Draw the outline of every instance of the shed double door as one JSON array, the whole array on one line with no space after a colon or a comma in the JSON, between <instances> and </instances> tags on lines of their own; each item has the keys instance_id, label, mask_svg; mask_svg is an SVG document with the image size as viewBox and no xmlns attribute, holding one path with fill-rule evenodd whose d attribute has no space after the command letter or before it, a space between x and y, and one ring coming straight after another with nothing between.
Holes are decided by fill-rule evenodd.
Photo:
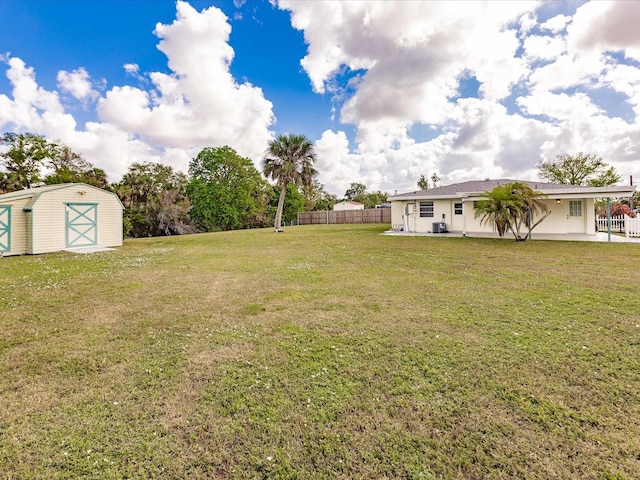
<instances>
[{"instance_id":1,"label":"shed double door","mask_svg":"<svg viewBox=\"0 0 640 480\"><path fill-rule=\"evenodd\" d=\"M93 246L97 245L97 204L85 204L70 203L66 205L66 248Z\"/></svg>"},{"instance_id":2,"label":"shed double door","mask_svg":"<svg viewBox=\"0 0 640 480\"><path fill-rule=\"evenodd\" d=\"M0 253L7 252L11 250L11 206L0 206Z\"/></svg>"}]
</instances>

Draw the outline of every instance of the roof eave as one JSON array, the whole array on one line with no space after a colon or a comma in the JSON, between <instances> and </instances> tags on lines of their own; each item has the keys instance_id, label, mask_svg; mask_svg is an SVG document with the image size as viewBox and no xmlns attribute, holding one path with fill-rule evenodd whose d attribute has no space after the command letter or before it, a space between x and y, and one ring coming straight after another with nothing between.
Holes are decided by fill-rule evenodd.
<instances>
[{"instance_id":1,"label":"roof eave","mask_svg":"<svg viewBox=\"0 0 640 480\"><path fill-rule=\"evenodd\" d=\"M577 187L554 189L539 189L537 190L551 198L592 198L615 197L629 197L635 194L637 190L637 186L610 186L606 187ZM458 199L476 200L484 197L484 191L480 192L458 192L454 195L428 195L424 193L407 194L391 196L387 199L391 201L420 200Z\"/></svg>"},{"instance_id":2,"label":"roof eave","mask_svg":"<svg viewBox=\"0 0 640 480\"><path fill-rule=\"evenodd\" d=\"M435 195L412 194L410 195L395 195L387 198L389 202L393 201L406 200L439 200L454 199L461 198L463 194Z\"/></svg>"}]
</instances>

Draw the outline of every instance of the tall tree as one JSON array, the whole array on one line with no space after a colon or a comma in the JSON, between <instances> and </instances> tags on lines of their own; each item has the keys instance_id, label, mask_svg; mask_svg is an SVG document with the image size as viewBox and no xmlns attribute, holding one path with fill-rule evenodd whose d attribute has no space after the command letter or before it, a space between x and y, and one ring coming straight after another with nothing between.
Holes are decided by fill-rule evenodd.
<instances>
[{"instance_id":1,"label":"tall tree","mask_svg":"<svg viewBox=\"0 0 640 480\"><path fill-rule=\"evenodd\" d=\"M574 185L580 185L598 187L613 185L619 182L621 178L614 168L605 163L602 158L592 154L585 154L580 152L575 155L562 154L558 155L554 161L542 163L538 165L540 178L555 183Z\"/></svg>"},{"instance_id":2,"label":"tall tree","mask_svg":"<svg viewBox=\"0 0 640 480\"><path fill-rule=\"evenodd\" d=\"M388 196L386 192L376 191L374 192L369 192L359 197L356 197L356 201L364 204L364 209L371 209L376 207L376 205L386 204Z\"/></svg>"},{"instance_id":3,"label":"tall tree","mask_svg":"<svg viewBox=\"0 0 640 480\"><path fill-rule=\"evenodd\" d=\"M229 146L214 148L205 148L190 162L189 173L191 177L187 191L191 199L192 204L190 215L199 227L208 231L240 229L266 225L268 208L273 188L262 176L250 159L240 156Z\"/></svg>"},{"instance_id":4,"label":"tall tree","mask_svg":"<svg viewBox=\"0 0 640 480\"><path fill-rule=\"evenodd\" d=\"M332 210L334 206L338 201L338 197L335 195L324 191L320 197L316 202L314 206L313 210L320 211Z\"/></svg>"},{"instance_id":5,"label":"tall tree","mask_svg":"<svg viewBox=\"0 0 640 480\"><path fill-rule=\"evenodd\" d=\"M422 190L428 189L429 187L429 181L424 174L421 174L421 175L417 183L418 188Z\"/></svg>"},{"instance_id":6,"label":"tall tree","mask_svg":"<svg viewBox=\"0 0 640 480\"><path fill-rule=\"evenodd\" d=\"M337 197L334 195L327 192L324 187L318 180L314 180L309 186L302 186L301 193L305 200L304 211L323 211L332 209L337 201Z\"/></svg>"},{"instance_id":7,"label":"tall tree","mask_svg":"<svg viewBox=\"0 0 640 480\"><path fill-rule=\"evenodd\" d=\"M15 172L4 172L0 171L0 194L7 193L23 189L24 188L22 184L19 180Z\"/></svg>"},{"instance_id":8,"label":"tall tree","mask_svg":"<svg viewBox=\"0 0 640 480\"><path fill-rule=\"evenodd\" d=\"M276 186L280 188L280 192L274 225L275 232L281 231L281 223L283 207L288 185L291 183L298 186L306 186L311 184L317 172L313 165L316 156L313 145L304 135L284 134L269 142L266 155L263 161L263 172L266 177L276 181Z\"/></svg>"},{"instance_id":9,"label":"tall tree","mask_svg":"<svg viewBox=\"0 0 640 480\"><path fill-rule=\"evenodd\" d=\"M0 163L7 171L7 176L13 189L17 190L25 188L30 188L41 181L41 170L44 160L48 158L52 158L55 154L57 147L56 143L50 143L42 136L29 133L6 133L0 137L0 144L9 148L6 151L0 154Z\"/></svg>"},{"instance_id":10,"label":"tall tree","mask_svg":"<svg viewBox=\"0 0 640 480\"><path fill-rule=\"evenodd\" d=\"M345 198L348 200L358 202L363 204L365 209L370 209L374 208L378 205L387 203L388 196L386 192L377 191L373 192L367 192L367 188L366 185L359 183L351 183L350 187L345 193Z\"/></svg>"},{"instance_id":11,"label":"tall tree","mask_svg":"<svg viewBox=\"0 0 640 480\"><path fill-rule=\"evenodd\" d=\"M355 182L350 184L350 187L346 190L345 194L345 198L350 201L357 201L356 198L361 196L365 194L367 188L365 184Z\"/></svg>"},{"instance_id":12,"label":"tall tree","mask_svg":"<svg viewBox=\"0 0 640 480\"><path fill-rule=\"evenodd\" d=\"M440 177L434 172L431 177L431 180L434 188L436 188L437 187L439 182L440 182Z\"/></svg>"},{"instance_id":13,"label":"tall tree","mask_svg":"<svg viewBox=\"0 0 640 480\"><path fill-rule=\"evenodd\" d=\"M187 179L184 174L175 172L171 167L157 163L133 163L120 182L113 184L111 188L120 198L125 208L124 216L125 230L126 236L137 237L143 237L174 234L193 233L197 231L189 217L190 202L186 195Z\"/></svg>"},{"instance_id":14,"label":"tall tree","mask_svg":"<svg viewBox=\"0 0 640 480\"><path fill-rule=\"evenodd\" d=\"M287 187L287 191L285 197L282 214L282 220L285 224L290 222L297 218L297 214L304 209L305 201L297 186L290 182ZM280 194L280 190L277 186L272 189L273 194L272 201L272 206L276 209Z\"/></svg>"},{"instance_id":15,"label":"tall tree","mask_svg":"<svg viewBox=\"0 0 640 480\"><path fill-rule=\"evenodd\" d=\"M7 173L0 172L0 191L10 191L28 188L40 183L51 184L82 182L102 188L108 188L107 174L101 169L95 167L65 145L58 142L49 142L42 136L29 133L6 133L0 137L0 144L4 144L8 149L0 155L0 164L6 168ZM42 176L44 167L51 171L47 176Z\"/></svg>"},{"instance_id":16,"label":"tall tree","mask_svg":"<svg viewBox=\"0 0 640 480\"><path fill-rule=\"evenodd\" d=\"M54 171L44 178L45 184L56 184L65 183L82 182L102 188L108 188L108 183L106 173L101 169L96 167L91 163L85 160L81 155L74 152L67 146L62 144L58 144L52 153L53 153L47 164Z\"/></svg>"}]
</instances>

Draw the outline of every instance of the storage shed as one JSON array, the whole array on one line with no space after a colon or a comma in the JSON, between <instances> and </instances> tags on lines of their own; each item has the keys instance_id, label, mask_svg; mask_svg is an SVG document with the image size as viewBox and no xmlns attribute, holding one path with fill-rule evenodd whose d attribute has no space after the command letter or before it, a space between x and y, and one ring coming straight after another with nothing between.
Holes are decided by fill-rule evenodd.
<instances>
[{"instance_id":1,"label":"storage shed","mask_svg":"<svg viewBox=\"0 0 640 480\"><path fill-rule=\"evenodd\" d=\"M0 255L38 254L77 248L121 246L123 241L123 206L116 194L84 183L70 183L38 187L0 195Z\"/></svg>"}]
</instances>

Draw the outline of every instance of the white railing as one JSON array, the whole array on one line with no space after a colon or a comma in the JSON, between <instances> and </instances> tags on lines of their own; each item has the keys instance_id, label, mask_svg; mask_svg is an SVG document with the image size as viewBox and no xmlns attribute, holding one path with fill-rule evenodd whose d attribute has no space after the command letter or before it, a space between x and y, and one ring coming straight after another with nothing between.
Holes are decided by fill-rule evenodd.
<instances>
[{"instance_id":1,"label":"white railing","mask_svg":"<svg viewBox=\"0 0 640 480\"><path fill-rule=\"evenodd\" d=\"M626 215L622 215L618 216L612 216L610 220L611 220L611 231L619 232L620 233L625 232L625 219ZM596 220L597 227L597 231L608 231L608 221L607 217L597 217Z\"/></svg>"},{"instance_id":2,"label":"white railing","mask_svg":"<svg viewBox=\"0 0 640 480\"><path fill-rule=\"evenodd\" d=\"M626 237L636 237L640 238L640 217L632 218L625 214L626 215L614 216L611 217L611 231L621 233L625 233ZM597 231L608 231L608 219L605 217L596 217Z\"/></svg>"},{"instance_id":3,"label":"white railing","mask_svg":"<svg viewBox=\"0 0 640 480\"><path fill-rule=\"evenodd\" d=\"M640 217L632 218L626 215L625 216L625 232L627 237L640 237Z\"/></svg>"}]
</instances>

